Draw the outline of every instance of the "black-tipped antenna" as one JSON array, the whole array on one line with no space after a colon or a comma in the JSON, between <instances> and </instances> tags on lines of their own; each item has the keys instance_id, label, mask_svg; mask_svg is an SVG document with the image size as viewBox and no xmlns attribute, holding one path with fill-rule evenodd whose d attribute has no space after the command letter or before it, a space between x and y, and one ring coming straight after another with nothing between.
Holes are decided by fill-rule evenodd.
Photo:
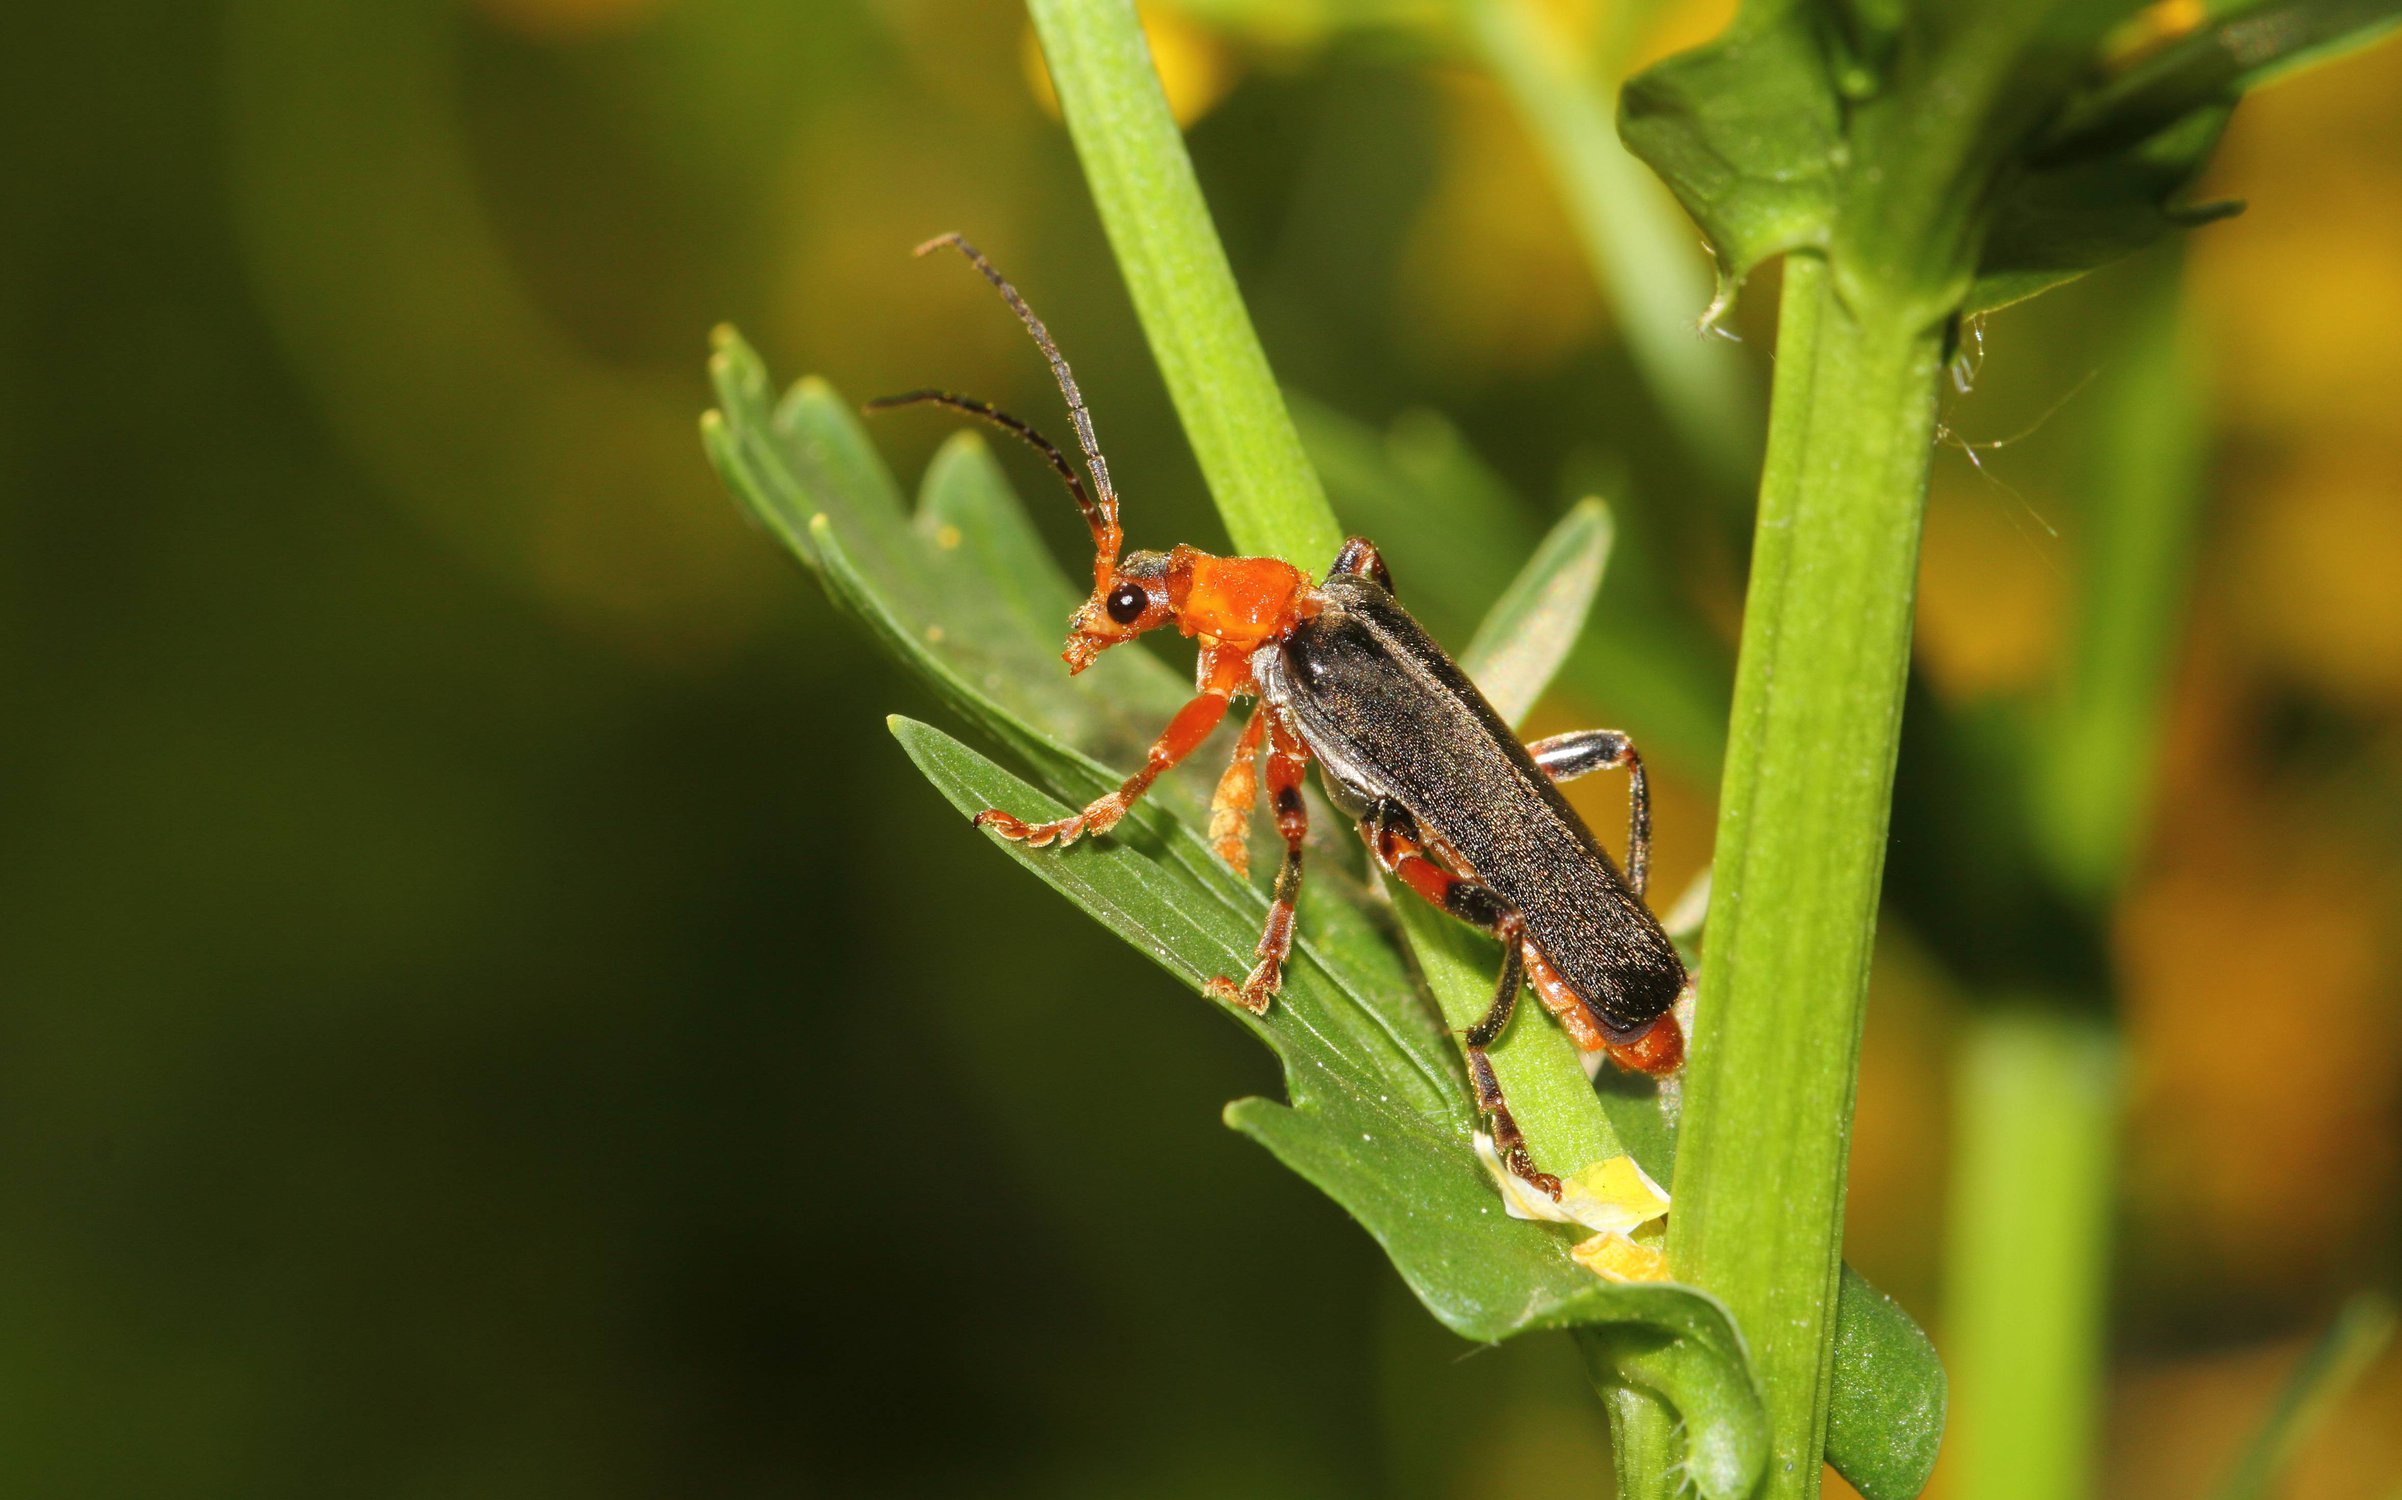
<instances>
[{"instance_id":1,"label":"black-tipped antenna","mask_svg":"<svg viewBox=\"0 0 2402 1500\"><path fill-rule=\"evenodd\" d=\"M1090 500L1076 487L1097 547L1096 576L1103 574L1116 559L1122 539L1118 501L1094 433L1091 418L1070 369L1045 326L1010 282L965 238L955 232L941 235L914 248L919 257L946 246L957 249L993 286L1020 319L1045 356L1070 413L1072 424L1095 491ZM1001 423L1031 438L1031 429L1020 423ZM992 421L996 415L986 408L975 413ZM1041 443L1051 454L1059 467L1057 450Z\"/></svg>"},{"instance_id":2,"label":"black-tipped antenna","mask_svg":"<svg viewBox=\"0 0 2402 1500\"><path fill-rule=\"evenodd\" d=\"M938 405L966 413L1011 433L1041 453L1063 481L1098 538L1103 525L1099 511L1084 482L1064 453L1031 425L1010 414L977 399L937 389L921 389L863 402L864 410L875 411L920 404Z\"/></svg>"}]
</instances>

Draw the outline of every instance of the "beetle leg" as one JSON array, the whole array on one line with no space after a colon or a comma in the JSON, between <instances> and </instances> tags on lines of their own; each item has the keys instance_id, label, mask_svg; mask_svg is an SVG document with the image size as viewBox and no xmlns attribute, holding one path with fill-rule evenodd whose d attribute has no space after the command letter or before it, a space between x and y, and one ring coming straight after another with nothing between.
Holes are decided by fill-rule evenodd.
<instances>
[{"instance_id":1,"label":"beetle leg","mask_svg":"<svg viewBox=\"0 0 2402 1500\"><path fill-rule=\"evenodd\" d=\"M1644 764L1626 735L1617 730L1599 729L1563 733L1527 745L1537 764L1556 784L1598 770L1624 768L1629 772L1630 813L1626 873L1629 889L1640 898L1646 890L1650 849L1650 801Z\"/></svg>"},{"instance_id":2,"label":"beetle leg","mask_svg":"<svg viewBox=\"0 0 2402 1500\"><path fill-rule=\"evenodd\" d=\"M1411 890L1450 915L1494 934L1503 944L1503 962L1492 1001L1485 1014L1461 1039L1478 1110L1490 1120L1495 1147L1512 1173L1557 1201L1562 1191L1558 1177L1536 1169L1521 1130L1508 1107L1487 1052L1507 1028L1526 978L1525 961L1531 950L1525 941L1524 918L1479 881L1447 872L1426 855L1410 815L1387 802L1372 811L1362 827L1377 861Z\"/></svg>"},{"instance_id":3,"label":"beetle leg","mask_svg":"<svg viewBox=\"0 0 2402 1500\"><path fill-rule=\"evenodd\" d=\"M1212 978L1204 988L1209 996L1263 1015L1281 987L1283 968L1293 941L1296 902L1302 878L1302 863L1308 823L1301 787L1310 755L1300 739L1278 717L1269 719L1267 733L1271 747L1265 776L1278 829L1285 842L1285 853L1277 875L1271 907L1255 953L1255 965L1240 985L1224 977ZM1266 717L1274 711L1263 703L1259 714Z\"/></svg>"},{"instance_id":4,"label":"beetle leg","mask_svg":"<svg viewBox=\"0 0 2402 1500\"><path fill-rule=\"evenodd\" d=\"M1389 594L1394 591L1391 575L1379 549L1365 538L1355 536L1347 539L1331 565L1330 574L1354 574L1368 576Z\"/></svg>"},{"instance_id":5,"label":"beetle leg","mask_svg":"<svg viewBox=\"0 0 2402 1500\"><path fill-rule=\"evenodd\" d=\"M1190 753L1215 729L1228 709L1228 695L1220 690L1198 694L1182 708L1150 748L1144 766L1119 787L1066 818L1031 825L995 808L976 814L975 826L991 827L1003 837L1039 847L1056 842L1064 846L1087 834L1101 835L1115 825L1158 776Z\"/></svg>"},{"instance_id":6,"label":"beetle leg","mask_svg":"<svg viewBox=\"0 0 2402 1500\"><path fill-rule=\"evenodd\" d=\"M1207 837L1218 856L1239 875L1249 875L1249 848L1246 836L1248 820L1256 804L1258 785L1257 752L1267 726L1269 709L1263 704L1254 711L1237 742L1232 756L1213 795Z\"/></svg>"}]
</instances>

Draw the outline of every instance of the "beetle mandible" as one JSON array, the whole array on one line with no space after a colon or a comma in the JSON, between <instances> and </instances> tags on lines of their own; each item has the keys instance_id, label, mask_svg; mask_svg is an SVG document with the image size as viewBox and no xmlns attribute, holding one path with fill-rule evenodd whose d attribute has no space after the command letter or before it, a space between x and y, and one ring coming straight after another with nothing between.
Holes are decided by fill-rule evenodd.
<instances>
[{"instance_id":1,"label":"beetle mandible","mask_svg":"<svg viewBox=\"0 0 2402 1500\"><path fill-rule=\"evenodd\" d=\"M1122 554L1118 501L1081 392L1049 332L1012 285L964 237L947 233L916 249L956 248L997 290L1042 349L1067 405L1087 475L1028 424L981 401L933 389L868 402L870 410L931 402L1004 428L1040 451L1080 507L1095 542L1093 594L1073 615L1063 658L1075 674L1107 649L1169 623L1199 643L1195 694L1150 747L1144 765L1114 791L1060 820L1030 824L996 808L977 814L976 825L1036 847L1107 833L1159 776L1196 749L1241 698L1258 700L1213 797L1208 839L1228 865L1247 870L1245 834L1263 775L1284 851L1254 965L1244 979L1212 978L1207 993L1261 1015L1271 1006L1292 944L1308 816L1301 788L1313 760L1331 800L1357 823L1372 858L1418 896L1501 940L1503 962L1488 1012L1461 1037L1473 1095L1510 1170L1557 1199L1561 1184L1535 1165L1487 1058L1527 982L1580 1048L1649 1074L1670 1074L1682 1063L1683 1034L1672 1009L1688 981L1682 960L1643 900L1649 857L1649 798L1643 763L1624 734L1590 729L1523 744L1457 666L1397 602L1379 551L1362 537L1346 540L1321 583L1279 558L1214 556L1189 546ZM1556 786L1595 769L1629 772L1630 833L1623 875Z\"/></svg>"}]
</instances>

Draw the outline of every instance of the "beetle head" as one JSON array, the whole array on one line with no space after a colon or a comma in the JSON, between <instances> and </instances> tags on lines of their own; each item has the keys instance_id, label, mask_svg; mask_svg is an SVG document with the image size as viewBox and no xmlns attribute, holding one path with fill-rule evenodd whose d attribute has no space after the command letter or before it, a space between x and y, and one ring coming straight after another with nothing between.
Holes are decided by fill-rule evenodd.
<instances>
[{"instance_id":1,"label":"beetle head","mask_svg":"<svg viewBox=\"0 0 2402 1500\"><path fill-rule=\"evenodd\" d=\"M1168 578L1169 558L1159 552L1139 551L1118 559L1105 555L1097 560L1095 593L1073 615L1063 656L1072 674L1083 670L1104 650L1168 622L1173 615Z\"/></svg>"}]
</instances>

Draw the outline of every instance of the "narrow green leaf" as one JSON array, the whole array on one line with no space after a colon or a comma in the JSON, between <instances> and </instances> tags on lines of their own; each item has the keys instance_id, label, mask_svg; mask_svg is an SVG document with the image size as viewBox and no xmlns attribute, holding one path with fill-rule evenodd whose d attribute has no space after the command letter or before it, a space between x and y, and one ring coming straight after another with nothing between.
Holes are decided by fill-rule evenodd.
<instances>
[{"instance_id":1,"label":"narrow green leaf","mask_svg":"<svg viewBox=\"0 0 2402 1500\"><path fill-rule=\"evenodd\" d=\"M1065 637L1070 616L1084 598L1084 591L1069 579L1030 522L981 433L964 428L945 441L925 474L917 525L922 538L941 551L957 551L957 567L988 584L999 602L1029 631Z\"/></svg>"},{"instance_id":2,"label":"narrow green leaf","mask_svg":"<svg viewBox=\"0 0 2402 1500\"><path fill-rule=\"evenodd\" d=\"M2392 1301L2375 1294L2360 1294L2345 1302L2331 1325L2302 1358L2218 1494L2220 1500L2268 1500L2304 1446L2392 1342L2397 1316Z\"/></svg>"},{"instance_id":3,"label":"narrow green leaf","mask_svg":"<svg viewBox=\"0 0 2402 1500\"><path fill-rule=\"evenodd\" d=\"M2402 26L2402 0L2272 0L2215 17L2152 51L2064 110L2042 153L2046 161L2109 153L2159 133L2198 110L2231 104L2241 94L2370 45Z\"/></svg>"},{"instance_id":4,"label":"narrow green leaf","mask_svg":"<svg viewBox=\"0 0 2402 1500\"><path fill-rule=\"evenodd\" d=\"M1306 448L1350 528L1376 541L1394 574L1396 593L1439 640L1464 639L1493 599L1505 589L1540 534L1531 509L1474 451L1450 420L1433 411L1409 410L1381 432L1296 391L1288 397Z\"/></svg>"},{"instance_id":5,"label":"narrow green leaf","mask_svg":"<svg viewBox=\"0 0 2402 1500\"><path fill-rule=\"evenodd\" d=\"M1599 498L1588 498L1572 508L1541 544L1497 602L1458 661L1493 706L1512 724L1523 719L1576 645L1607 566L1613 530L1609 508Z\"/></svg>"}]
</instances>

